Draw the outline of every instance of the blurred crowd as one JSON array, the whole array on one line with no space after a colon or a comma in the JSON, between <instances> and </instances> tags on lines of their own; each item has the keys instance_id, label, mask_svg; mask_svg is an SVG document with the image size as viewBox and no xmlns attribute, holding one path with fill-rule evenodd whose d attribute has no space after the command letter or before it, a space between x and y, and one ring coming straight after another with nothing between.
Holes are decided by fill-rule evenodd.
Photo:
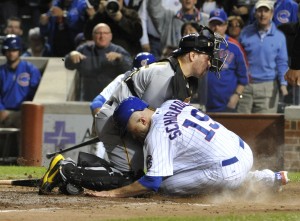
<instances>
[{"instance_id":1,"label":"blurred crowd","mask_svg":"<svg viewBox=\"0 0 300 221\"><path fill-rule=\"evenodd\" d=\"M83 92L78 99L82 101L91 101L117 76L131 69L134 58L139 52L149 52L158 60L168 57L173 50L177 48L182 36L199 31L200 25L207 26L222 36L228 41L227 60L219 77L210 72L204 79L199 80L199 91L193 102L200 104L204 111L211 112L268 113L281 113L285 105L299 104L299 89L288 85L283 76L288 68L293 41L299 22L299 3L295 0L179 0L2 0L0 4L0 36L1 43L8 34L17 35L22 41L20 57L64 57L66 69L77 70L81 78L81 88Z\"/></svg>"}]
</instances>

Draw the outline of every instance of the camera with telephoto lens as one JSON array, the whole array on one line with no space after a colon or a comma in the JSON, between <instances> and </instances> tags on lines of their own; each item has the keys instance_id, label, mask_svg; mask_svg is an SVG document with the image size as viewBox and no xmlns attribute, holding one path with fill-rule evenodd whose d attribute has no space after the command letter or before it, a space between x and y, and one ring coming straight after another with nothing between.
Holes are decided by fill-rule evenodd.
<instances>
[{"instance_id":1,"label":"camera with telephoto lens","mask_svg":"<svg viewBox=\"0 0 300 221\"><path fill-rule=\"evenodd\" d=\"M108 0L106 6L106 10L108 14L114 14L118 12L120 7L118 1L119 0Z\"/></svg>"}]
</instances>

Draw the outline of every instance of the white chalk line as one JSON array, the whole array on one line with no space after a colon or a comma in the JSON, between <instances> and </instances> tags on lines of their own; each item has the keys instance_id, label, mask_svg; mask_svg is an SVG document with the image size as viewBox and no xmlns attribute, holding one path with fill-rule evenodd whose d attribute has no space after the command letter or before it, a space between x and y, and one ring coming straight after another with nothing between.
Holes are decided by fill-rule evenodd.
<instances>
[{"instance_id":1,"label":"white chalk line","mask_svg":"<svg viewBox=\"0 0 300 221\"><path fill-rule=\"evenodd\" d=\"M25 212L40 211L45 211L47 212L51 210L58 210L63 208L57 208L53 207L55 208L44 208L28 209L26 210L22 209L18 210L17 209L11 210L0 210L0 213L4 213L15 212Z\"/></svg>"}]
</instances>

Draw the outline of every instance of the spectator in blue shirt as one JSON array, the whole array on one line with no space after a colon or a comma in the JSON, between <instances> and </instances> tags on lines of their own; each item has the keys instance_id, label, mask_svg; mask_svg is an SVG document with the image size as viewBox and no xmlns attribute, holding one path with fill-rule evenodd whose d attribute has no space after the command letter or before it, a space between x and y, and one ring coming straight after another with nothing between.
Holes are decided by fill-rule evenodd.
<instances>
[{"instance_id":1,"label":"spectator in blue shirt","mask_svg":"<svg viewBox=\"0 0 300 221\"><path fill-rule=\"evenodd\" d=\"M223 36L228 42L227 57L226 61L220 73L220 78L215 74L211 72L207 74L208 79L206 111L209 112L236 112L236 108L239 101L242 97L244 86L248 84L247 68L247 64L246 57L242 48L239 42L225 34L228 26L227 16L226 12L222 9L215 9L210 13L209 26L211 30Z\"/></svg>"},{"instance_id":2,"label":"spectator in blue shirt","mask_svg":"<svg viewBox=\"0 0 300 221\"><path fill-rule=\"evenodd\" d=\"M20 127L20 110L22 102L27 101L31 101L34 96L40 81L41 77L40 71L32 64L26 61L20 60L21 44L21 40L19 36L15 35L7 35L4 41L3 45L2 52L5 56L7 60L6 64L0 65L0 126L9 127Z\"/></svg>"},{"instance_id":3,"label":"spectator in blue shirt","mask_svg":"<svg viewBox=\"0 0 300 221\"><path fill-rule=\"evenodd\" d=\"M270 0L265 0L263 1L267 1L271 4L274 4L274 9L273 14L274 14L273 18L273 22L274 22L276 26L287 23L292 22L298 22L298 15L297 17L298 9L298 4L293 0L278 0L274 1ZM251 12L250 15L250 23L253 23L255 20L255 7L254 7Z\"/></svg>"},{"instance_id":4,"label":"spectator in blue shirt","mask_svg":"<svg viewBox=\"0 0 300 221\"><path fill-rule=\"evenodd\" d=\"M48 41L47 43L49 44L52 50L53 56L59 57L64 56L71 51L75 49L75 45L74 40L78 33L82 32L84 25L87 20L88 16L87 5L85 0L53 0L51 7L48 12L41 15L40 18L40 24L41 32L43 36L47 37Z\"/></svg>"},{"instance_id":5,"label":"spectator in blue shirt","mask_svg":"<svg viewBox=\"0 0 300 221\"><path fill-rule=\"evenodd\" d=\"M283 96L287 95L287 83L284 79L284 75L288 69L288 56L285 36L282 32L278 30L275 24L272 20L274 10L273 5L270 1L260 0L255 4L255 12L256 22L244 28L240 36L240 41L245 50L249 64L249 75L250 83L244 88L243 99L240 100L238 108L238 112L243 113L277 113L278 103L278 89L280 86L280 90Z\"/></svg>"}]
</instances>

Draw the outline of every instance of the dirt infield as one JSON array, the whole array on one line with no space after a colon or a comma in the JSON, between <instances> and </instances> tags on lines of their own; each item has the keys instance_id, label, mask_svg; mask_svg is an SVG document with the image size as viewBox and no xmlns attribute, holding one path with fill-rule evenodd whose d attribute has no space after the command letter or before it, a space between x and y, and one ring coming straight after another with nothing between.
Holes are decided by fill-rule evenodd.
<instances>
[{"instance_id":1,"label":"dirt infield","mask_svg":"<svg viewBox=\"0 0 300 221\"><path fill-rule=\"evenodd\" d=\"M145 198L113 199L108 199L88 197L84 195L76 196L68 196L55 194L50 196L38 195L36 188L4 186L0 186L0 220L11 221L30 221L34 220L45 221L58 221L70 220L75 221L84 220L88 221L95 220L106 220L144 217L177 217L200 216L216 216L230 214L248 214L284 211L285 212L300 212L300 186L298 182L296 183L290 183L284 187L283 191L275 194L273 192L259 191L254 193L244 188L234 192L216 194L212 196L200 196L188 198L169 198L157 195L151 195Z\"/></svg>"}]
</instances>

